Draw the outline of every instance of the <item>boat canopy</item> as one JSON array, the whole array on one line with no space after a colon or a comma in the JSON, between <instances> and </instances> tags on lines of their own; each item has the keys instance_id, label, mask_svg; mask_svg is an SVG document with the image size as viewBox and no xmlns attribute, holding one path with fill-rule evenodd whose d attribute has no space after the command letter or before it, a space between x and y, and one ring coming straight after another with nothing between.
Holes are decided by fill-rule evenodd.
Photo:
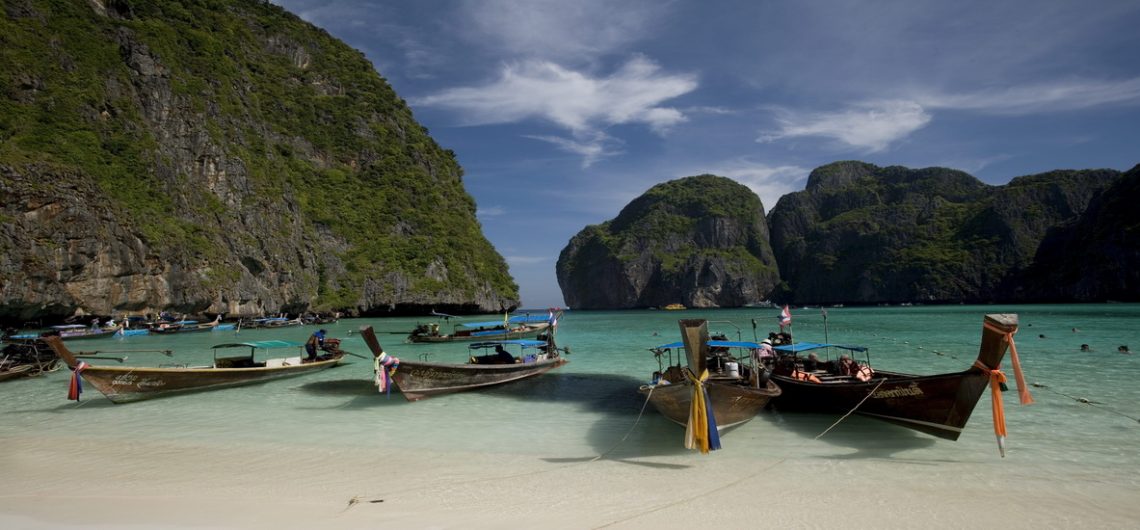
<instances>
[{"instance_id":1,"label":"boat canopy","mask_svg":"<svg viewBox=\"0 0 1140 530\"><path fill-rule=\"evenodd\" d=\"M510 340L488 341L473 343L469 345L469 349L480 349L493 347L497 345L519 345L524 348L545 346L548 343L545 341L525 339L514 339Z\"/></svg>"},{"instance_id":2,"label":"boat canopy","mask_svg":"<svg viewBox=\"0 0 1140 530\"><path fill-rule=\"evenodd\" d=\"M55 325L51 326L52 329L63 330L70 330L74 329L87 328L87 326L80 324L68 324L64 325Z\"/></svg>"},{"instance_id":3,"label":"boat canopy","mask_svg":"<svg viewBox=\"0 0 1140 530\"><path fill-rule=\"evenodd\" d=\"M867 347L821 343L814 343L802 342L797 344L776 346L773 348L780 352L788 352L792 353L797 352L830 347L860 352L866 351ZM743 348L750 349L760 348L761 344L753 342L741 341L729 341L713 340L706 343L711 347ZM659 346L655 349L673 349L680 348L685 345L681 342L675 342Z\"/></svg>"},{"instance_id":4,"label":"boat canopy","mask_svg":"<svg viewBox=\"0 0 1140 530\"><path fill-rule=\"evenodd\" d=\"M863 352L868 351L866 347L859 346L819 343L802 342L789 345L785 345L775 346L774 349L779 352L793 353L823 348L835 348L859 352Z\"/></svg>"},{"instance_id":5,"label":"boat canopy","mask_svg":"<svg viewBox=\"0 0 1140 530\"><path fill-rule=\"evenodd\" d=\"M303 344L295 342L279 340L269 340L267 341L255 341L236 343L226 343L213 346L212 349L222 349L243 347L257 349L268 349L294 347L301 347Z\"/></svg>"},{"instance_id":6,"label":"boat canopy","mask_svg":"<svg viewBox=\"0 0 1140 530\"><path fill-rule=\"evenodd\" d=\"M750 349L759 348L760 344L752 342L729 341L713 340L706 343L711 347L747 348ZM673 349L680 348L684 346L683 342L675 342L659 346L655 349Z\"/></svg>"},{"instance_id":7,"label":"boat canopy","mask_svg":"<svg viewBox=\"0 0 1140 530\"><path fill-rule=\"evenodd\" d=\"M504 323L505 322L501 320L496 321L472 322L462 322L455 325L460 326L471 328L482 327L495 327L502 328Z\"/></svg>"},{"instance_id":8,"label":"boat canopy","mask_svg":"<svg viewBox=\"0 0 1140 530\"><path fill-rule=\"evenodd\" d=\"M514 315L509 318L511 323L538 323L549 322L552 317L548 314L527 314L523 315Z\"/></svg>"}]
</instances>

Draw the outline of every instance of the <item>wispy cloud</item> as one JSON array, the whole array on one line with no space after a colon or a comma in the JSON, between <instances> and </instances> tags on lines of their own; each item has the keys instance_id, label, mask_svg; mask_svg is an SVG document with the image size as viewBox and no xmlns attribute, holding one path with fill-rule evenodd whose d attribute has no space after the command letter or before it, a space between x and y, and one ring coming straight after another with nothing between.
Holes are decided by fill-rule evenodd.
<instances>
[{"instance_id":1,"label":"wispy cloud","mask_svg":"<svg viewBox=\"0 0 1140 530\"><path fill-rule=\"evenodd\" d=\"M625 49L632 43L651 35L654 27L667 13L668 3L655 0L637 0L618 2L606 0L530 0L524 3L513 0L465 0L460 16L466 23L465 30L471 34L469 40L478 45L497 49L500 55L522 57L538 57L550 60L585 63L601 55Z\"/></svg>"},{"instance_id":2,"label":"wispy cloud","mask_svg":"<svg viewBox=\"0 0 1140 530\"><path fill-rule=\"evenodd\" d=\"M681 110L663 105L667 101L695 90L699 84L693 75L664 73L656 63L642 56L635 56L610 75L593 76L586 72L571 70L549 61L527 61L504 66L497 80L483 85L453 88L411 100L412 105L443 108L455 111L460 117L460 121L468 125L515 123L531 119L546 121L569 131L574 138L536 137L593 161L608 153L605 145L610 138L601 131L604 127L626 124L641 124L660 134L686 119Z\"/></svg>"},{"instance_id":3,"label":"wispy cloud","mask_svg":"<svg viewBox=\"0 0 1140 530\"><path fill-rule=\"evenodd\" d=\"M1085 80L1063 81L987 89L973 92L957 94L941 94L933 92L916 96L915 101L924 107L932 109L948 109L976 111L992 114L1034 114L1038 113L1076 110L1100 106L1119 104L1140 105L1140 78L1120 80Z\"/></svg>"},{"instance_id":4,"label":"wispy cloud","mask_svg":"<svg viewBox=\"0 0 1140 530\"><path fill-rule=\"evenodd\" d=\"M476 215L480 219L500 216L505 214L507 212L504 208L497 206L491 206L485 207L481 206L477 208Z\"/></svg>"},{"instance_id":5,"label":"wispy cloud","mask_svg":"<svg viewBox=\"0 0 1140 530\"><path fill-rule=\"evenodd\" d=\"M868 152L877 152L888 148L891 144L930 123L931 117L922 106L912 101L898 100L863 102L841 111L829 112L802 113L786 109L776 109L779 128L774 131L765 132L757 140L761 142L771 142L785 138L808 137L825 137Z\"/></svg>"},{"instance_id":6,"label":"wispy cloud","mask_svg":"<svg viewBox=\"0 0 1140 530\"><path fill-rule=\"evenodd\" d=\"M607 147L607 144L614 144L618 141L599 131L585 133L577 133L578 138L570 138L546 135L526 135L526 137L552 144L563 150L582 157L581 167L585 170L604 157L621 154L621 150Z\"/></svg>"},{"instance_id":7,"label":"wispy cloud","mask_svg":"<svg viewBox=\"0 0 1140 530\"><path fill-rule=\"evenodd\" d=\"M802 190L811 169L793 165L771 165L754 161L747 158L740 158L717 164L713 164L700 171L691 171L685 174L708 173L728 177L748 187L759 196L766 211L770 211L775 205L779 198L788 193Z\"/></svg>"}]
</instances>

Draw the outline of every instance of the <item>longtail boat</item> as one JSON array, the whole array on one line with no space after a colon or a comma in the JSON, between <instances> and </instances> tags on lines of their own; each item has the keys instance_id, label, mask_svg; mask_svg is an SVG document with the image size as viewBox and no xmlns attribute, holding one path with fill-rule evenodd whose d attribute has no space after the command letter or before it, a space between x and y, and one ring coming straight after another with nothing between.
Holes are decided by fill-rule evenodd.
<instances>
[{"instance_id":1,"label":"longtail boat","mask_svg":"<svg viewBox=\"0 0 1140 530\"><path fill-rule=\"evenodd\" d=\"M774 398L781 394L781 389L767 377L762 368L753 363L747 343L710 340L707 321L702 319L682 319L679 324L683 341L656 347L652 349L659 363L659 371L654 374L654 383L641 386L639 390L660 413L668 419L687 428L686 447L699 449L703 452L719 447L719 431L750 421ZM678 355L675 365L670 352L684 347L685 356ZM669 354L669 366L665 367L661 358ZM743 355L733 355L733 350L749 352Z\"/></svg>"},{"instance_id":2,"label":"longtail boat","mask_svg":"<svg viewBox=\"0 0 1140 530\"><path fill-rule=\"evenodd\" d=\"M49 336L41 339L59 355L76 374L96 388L114 403L121 403L157 397L175 393L213 389L264 382L274 379L302 375L334 367L340 363L345 354L335 339L326 340L323 353L313 361L303 357L302 344L284 341L261 341L219 344L214 347L212 364L199 366L155 367L93 365L80 361L77 355L69 350L58 336ZM260 360L256 358L258 352L293 348L297 355ZM71 398L78 400L82 385L73 377ZM245 354L235 355L231 352L247 350Z\"/></svg>"},{"instance_id":3,"label":"longtail boat","mask_svg":"<svg viewBox=\"0 0 1140 530\"><path fill-rule=\"evenodd\" d=\"M400 360L385 353L370 326L361 328L361 334L374 355L376 382L381 391L389 390L393 382L407 400L414 401L427 397L499 385L537 376L568 363L560 354L567 351L557 347L554 340L556 321L539 340L520 339L478 342L468 346L470 354L466 363L446 363ZM519 356L512 355L506 348L522 348ZM497 353L486 355L480 353L494 348Z\"/></svg>"},{"instance_id":4,"label":"longtail boat","mask_svg":"<svg viewBox=\"0 0 1140 530\"><path fill-rule=\"evenodd\" d=\"M774 347L778 355L772 377L783 390L783 394L773 401L773 407L781 410L826 413L855 413L885 421L945 439L957 440L986 387L999 372L1000 365L1018 327L1018 316L1014 314L985 314L979 352L975 364L963 371L930 375L916 375L873 369L854 360L851 355L868 351L864 347L814 343L799 343ZM798 354L824 348L838 348L846 353L837 361L816 361L814 354L804 359ZM1019 381L1019 391L1025 387L1014 348L1013 361ZM1026 403L1028 391L1024 390L1021 402Z\"/></svg>"},{"instance_id":5,"label":"longtail boat","mask_svg":"<svg viewBox=\"0 0 1140 530\"><path fill-rule=\"evenodd\" d=\"M221 319L221 315L218 315L215 320L205 323L200 322L196 320L181 320L170 322L162 322L149 329L149 333L164 334L211 331L219 331L229 329L234 329L234 324L222 324Z\"/></svg>"},{"instance_id":6,"label":"longtail boat","mask_svg":"<svg viewBox=\"0 0 1140 530\"><path fill-rule=\"evenodd\" d=\"M439 323L420 323L408 336L405 342L418 343L471 342L535 338L550 327L550 323L560 318L562 313L553 311L546 315L515 315L500 321L460 322L455 324L451 333L441 333Z\"/></svg>"}]
</instances>

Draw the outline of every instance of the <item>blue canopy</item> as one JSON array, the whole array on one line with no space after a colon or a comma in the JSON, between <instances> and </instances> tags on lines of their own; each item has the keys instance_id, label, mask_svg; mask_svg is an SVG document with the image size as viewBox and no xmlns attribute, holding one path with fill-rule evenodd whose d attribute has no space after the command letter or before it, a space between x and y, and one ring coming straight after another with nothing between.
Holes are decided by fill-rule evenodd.
<instances>
[{"instance_id":1,"label":"blue canopy","mask_svg":"<svg viewBox=\"0 0 1140 530\"><path fill-rule=\"evenodd\" d=\"M537 323L548 322L551 318L549 314L528 314L524 315L514 315L509 318L511 323Z\"/></svg>"},{"instance_id":2,"label":"blue canopy","mask_svg":"<svg viewBox=\"0 0 1140 530\"><path fill-rule=\"evenodd\" d=\"M545 346L548 342L544 341L525 339L513 339L511 340L489 341L473 343L469 345L469 349L480 349L492 347L499 345L521 345L523 348Z\"/></svg>"},{"instance_id":3,"label":"blue canopy","mask_svg":"<svg viewBox=\"0 0 1140 530\"><path fill-rule=\"evenodd\" d=\"M774 349L780 352L787 352L792 353L823 348L837 348L851 351L864 352L868 348L859 346L818 343L802 342L789 345L785 345L775 346Z\"/></svg>"},{"instance_id":4,"label":"blue canopy","mask_svg":"<svg viewBox=\"0 0 1140 530\"><path fill-rule=\"evenodd\" d=\"M496 321L472 322L463 322L456 324L459 325L470 328L485 327L495 327L502 328L504 323L503 319Z\"/></svg>"},{"instance_id":5,"label":"blue canopy","mask_svg":"<svg viewBox=\"0 0 1140 530\"><path fill-rule=\"evenodd\" d=\"M746 348L750 349L759 348L760 344L752 342L724 341L717 340L713 340L706 343L711 347L727 347ZM684 346L682 342L676 342L656 347L659 349L670 349L679 348Z\"/></svg>"},{"instance_id":6,"label":"blue canopy","mask_svg":"<svg viewBox=\"0 0 1140 530\"><path fill-rule=\"evenodd\" d=\"M866 351L867 347L821 343L816 343L802 342L797 344L775 346L774 349L781 352L797 352L830 347L860 352ZM711 347L721 347L753 349L760 348L761 344L753 342L741 341L729 341L713 340L706 343ZM659 346L655 349L671 349L680 348L684 346L682 342L675 342Z\"/></svg>"},{"instance_id":7,"label":"blue canopy","mask_svg":"<svg viewBox=\"0 0 1140 530\"><path fill-rule=\"evenodd\" d=\"M268 340L266 341L255 341L236 343L228 343L216 345L211 348L216 349L244 347L266 349L293 347L299 347L304 346L300 343L280 340Z\"/></svg>"}]
</instances>

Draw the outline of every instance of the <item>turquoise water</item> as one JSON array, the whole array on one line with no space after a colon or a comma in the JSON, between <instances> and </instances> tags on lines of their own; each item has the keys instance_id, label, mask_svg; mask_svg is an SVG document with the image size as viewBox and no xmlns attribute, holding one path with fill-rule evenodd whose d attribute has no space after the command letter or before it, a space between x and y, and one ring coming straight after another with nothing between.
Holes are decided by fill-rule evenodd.
<instances>
[{"instance_id":1,"label":"turquoise water","mask_svg":"<svg viewBox=\"0 0 1140 530\"><path fill-rule=\"evenodd\" d=\"M96 444L176 440L206 445L346 447L447 452L508 453L555 459L588 457L604 453L613 458L704 458L681 449L682 430L647 408L636 390L658 366L647 348L677 340L677 318L708 318L712 330L747 340L753 339L752 318L763 336L774 327L778 309L568 312L560 322L559 343L571 349L568 365L542 377L489 390L437 397L410 404L397 394L381 395L371 385L371 361L354 358L334 370L265 384L114 405L89 386L80 404L66 400L69 371L0 384L0 437L66 438L79 433ZM828 309L826 336L831 342L869 346L875 367L919 374L959 371L969 366L976 356L984 313L1019 312L1022 329L1015 338L1028 381L1048 386L1033 389L1036 405L1017 406L1015 391L1005 394L1009 436L1007 459L1043 475L1098 476L1097 480L1135 488L1140 464L1137 440L1140 433L1140 355L1121 355L1115 350L1124 343L1140 351L1140 304L1046 306L934 306ZM849 417L820 439L814 439L837 420L836 416L783 414L768 411L724 436L722 454L737 458L839 459L878 458L925 463L950 469L958 462L997 462L988 391L981 399L960 441L950 442L861 417ZM316 328L308 327L100 339L68 343L75 350L172 349L178 362L196 364L210 359L209 345L235 340L303 340ZM356 331L363 324L374 325L389 354L410 359L431 351L433 361L462 360L467 354L463 345L408 345L394 332L411 330L417 318L347 320L324 326L349 351L369 356ZM826 328L819 309L792 310L796 340L824 341ZM160 364L167 357L131 352L127 365ZM1079 352L1082 342L1091 345L1092 353ZM1013 380L1007 355L1004 369Z\"/></svg>"}]
</instances>

